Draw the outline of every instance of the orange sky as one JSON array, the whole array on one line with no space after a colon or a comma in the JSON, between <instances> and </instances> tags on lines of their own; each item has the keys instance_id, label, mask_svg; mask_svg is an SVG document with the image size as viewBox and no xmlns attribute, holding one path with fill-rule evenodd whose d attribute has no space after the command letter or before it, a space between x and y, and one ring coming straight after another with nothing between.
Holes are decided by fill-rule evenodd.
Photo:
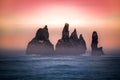
<instances>
[{"instance_id":1,"label":"orange sky","mask_svg":"<svg viewBox=\"0 0 120 80\"><path fill-rule=\"evenodd\" d=\"M110 49L116 49L120 47L120 0L0 0L0 48L15 49L25 49L28 42L34 37L36 30L40 27L44 27L45 24L47 24L49 29L51 43L56 44L57 40L61 38L61 34L64 23L68 22L70 25L70 33L72 32L74 28L76 28L79 36L80 33L82 33L86 41L88 49L90 49L91 37L93 31L95 30L97 31L100 38L99 41L99 46L103 46L105 50Z\"/></svg>"}]
</instances>

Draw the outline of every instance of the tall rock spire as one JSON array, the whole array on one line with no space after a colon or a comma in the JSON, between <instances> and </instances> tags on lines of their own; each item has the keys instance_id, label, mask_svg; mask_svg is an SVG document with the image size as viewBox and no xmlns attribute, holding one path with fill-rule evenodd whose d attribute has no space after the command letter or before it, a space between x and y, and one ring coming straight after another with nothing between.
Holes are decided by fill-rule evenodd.
<instances>
[{"instance_id":1,"label":"tall rock spire","mask_svg":"<svg viewBox=\"0 0 120 80\"><path fill-rule=\"evenodd\" d=\"M79 37L80 48L81 50L80 49L81 53L85 53L85 52L87 48L86 47L86 43L81 33Z\"/></svg>"},{"instance_id":2,"label":"tall rock spire","mask_svg":"<svg viewBox=\"0 0 120 80\"><path fill-rule=\"evenodd\" d=\"M67 23L66 22L62 32L62 40L67 41L69 40L69 24Z\"/></svg>"},{"instance_id":3,"label":"tall rock spire","mask_svg":"<svg viewBox=\"0 0 120 80\"><path fill-rule=\"evenodd\" d=\"M102 48L103 47L98 47L98 35L96 31L93 31L92 38L91 49L92 47L92 55L100 55L104 54Z\"/></svg>"}]
</instances>

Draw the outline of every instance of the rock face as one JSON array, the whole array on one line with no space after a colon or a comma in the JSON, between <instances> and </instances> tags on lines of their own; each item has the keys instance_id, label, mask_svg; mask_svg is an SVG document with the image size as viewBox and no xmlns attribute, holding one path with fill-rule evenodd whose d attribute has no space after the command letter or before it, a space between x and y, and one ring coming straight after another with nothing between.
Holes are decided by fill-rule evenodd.
<instances>
[{"instance_id":1,"label":"rock face","mask_svg":"<svg viewBox=\"0 0 120 80\"><path fill-rule=\"evenodd\" d=\"M78 38L76 29L74 29L74 30L71 34L70 39L74 44L75 46L75 44L77 45L79 45L75 43L78 43Z\"/></svg>"},{"instance_id":2,"label":"rock face","mask_svg":"<svg viewBox=\"0 0 120 80\"><path fill-rule=\"evenodd\" d=\"M103 55L104 53L102 49L102 47L98 47L98 36L96 31L94 31L92 35L92 42L91 46L92 50L92 55Z\"/></svg>"},{"instance_id":3,"label":"rock face","mask_svg":"<svg viewBox=\"0 0 120 80\"><path fill-rule=\"evenodd\" d=\"M62 36L61 39L59 39L56 45L56 50L54 51L54 49L53 45L50 41L49 38L49 34L48 29L46 24L44 28L39 28L37 31L35 36L28 44L26 52L28 54L32 54L45 55L49 56L47 55L53 55L54 52L55 52L54 56L55 55L78 55L83 54L85 53L87 48L86 47L86 43L81 33L78 39L78 37L76 29L74 29L74 30L69 37L69 25L67 22L64 27L62 32ZM96 31L94 31L92 35L92 41L91 45L92 51L92 55L103 55L104 53L102 49L102 47L98 47L98 36Z\"/></svg>"},{"instance_id":4,"label":"rock face","mask_svg":"<svg viewBox=\"0 0 120 80\"><path fill-rule=\"evenodd\" d=\"M54 48L52 43L50 42L49 38L49 34L48 29L46 24L44 28L39 28L36 33L36 35L28 44L26 52L28 54L33 54L46 55L46 54L49 55L54 52Z\"/></svg>"},{"instance_id":5,"label":"rock face","mask_svg":"<svg viewBox=\"0 0 120 80\"><path fill-rule=\"evenodd\" d=\"M70 24L66 23L63 29L62 34L62 38L58 40L57 44L56 45L56 54L58 54L67 55L65 54L69 55L67 54L72 55L70 54L74 55L78 55L84 53L85 53L86 50L86 44L82 36L82 41L81 38L79 40L78 38L76 29L74 29L73 33L72 31L70 38L69 35L69 25ZM83 46L84 44L85 48L83 48L82 44Z\"/></svg>"},{"instance_id":6,"label":"rock face","mask_svg":"<svg viewBox=\"0 0 120 80\"><path fill-rule=\"evenodd\" d=\"M69 41L69 25L70 24L66 23L62 32L62 40L66 42Z\"/></svg>"},{"instance_id":7,"label":"rock face","mask_svg":"<svg viewBox=\"0 0 120 80\"><path fill-rule=\"evenodd\" d=\"M70 53L70 51L71 53L70 48L72 48L72 43L70 42L69 35L69 25L70 24L66 23L63 29L62 34L62 38L58 40L57 44L56 45L56 54L63 54Z\"/></svg>"},{"instance_id":8,"label":"rock face","mask_svg":"<svg viewBox=\"0 0 120 80\"><path fill-rule=\"evenodd\" d=\"M81 33L79 37L80 50L81 53L85 53L86 49L87 51L86 44L86 43Z\"/></svg>"}]
</instances>

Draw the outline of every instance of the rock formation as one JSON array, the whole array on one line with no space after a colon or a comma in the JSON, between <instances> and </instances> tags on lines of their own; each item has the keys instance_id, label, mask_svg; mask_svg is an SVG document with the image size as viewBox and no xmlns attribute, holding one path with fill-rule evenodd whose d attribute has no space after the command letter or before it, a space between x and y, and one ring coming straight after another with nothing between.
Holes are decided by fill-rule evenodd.
<instances>
[{"instance_id":1,"label":"rock formation","mask_svg":"<svg viewBox=\"0 0 120 80\"><path fill-rule=\"evenodd\" d=\"M75 45L79 45L77 44L78 42L78 38L76 29L74 29L74 30L71 34L70 39L73 43Z\"/></svg>"},{"instance_id":2,"label":"rock formation","mask_svg":"<svg viewBox=\"0 0 120 80\"><path fill-rule=\"evenodd\" d=\"M63 29L62 34L62 38L58 40L58 41L56 45L56 54L69 54L71 52L70 49L71 47L72 49L72 44L70 43L69 34L69 25L70 24L66 23Z\"/></svg>"},{"instance_id":3,"label":"rock formation","mask_svg":"<svg viewBox=\"0 0 120 80\"><path fill-rule=\"evenodd\" d=\"M81 33L78 39L78 37L76 29L74 29L74 30L69 37L69 25L67 22L64 27L62 32L62 36L61 39L59 39L56 45L56 48L55 52L56 52L54 55L78 55L83 54L85 53L87 48L86 47L86 43ZM48 29L46 24L44 28L39 28L37 31L35 36L28 44L26 52L28 54L32 54L47 55L47 56L49 55L53 55L53 52L54 54L54 49L53 45L50 41L49 38L49 34ZM102 47L98 47L98 36L96 31L94 31L92 35L92 41L91 45L92 51L92 55L100 55L104 54L103 49L102 51Z\"/></svg>"},{"instance_id":4,"label":"rock formation","mask_svg":"<svg viewBox=\"0 0 120 80\"><path fill-rule=\"evenodd\" d=\"M39 28L36 33L36 35L28 44L26 52L28 54L33 54L46 55L46 54L49 55L54 52L54 48L52 43L50 42L49 38L49 34L48 29L46 24L44 28Z\"/></svg>"},{"instance_id":5,"label":"rock formation","mask_svg":"<svg viewBox=\"0 0 120 80\"><path fill-rule=\"evenodd\" d=\"M81 33L79 37L80 50L81 53L85 53L87 48L86 47L86 43Z\"/></svg>"},{"instance_id":6,"label":"rock formation","mask_svg":"<svg viewBox=\"0 0 120 80\"><path fill-rule=\"evenodd\" d=\"M72 53L70 54L81 54L80 51L80 46L79 48L80 43L79 45L79 39L78 38L76 29L74 29L74 30L71 34L70 38L70 42L72 45L72 50L71 48L72 52L71 50Z\"/></svg>"},{"instance_id":7,"label":"rock formation","mask_svg":"<svg viewBox=\"0 0 120 80\"><path fill-rule=\"evenodd\" d=\"M92 50L92 55L103 55L104 54L102 48L103 47L98 47L98 36L96 31L94 31L92 35L92 42L91 46Z\"/></svg>"},{"instance_id":8,"label":"rock formation","mask_svg":"<svg viewBox=\"0 0 120 80\"><path fill-rule=\"evenodd\" d=\"M56 45L56 54L61 54L66 55L67 54L72 55L70 54L74 55L78 55L82 53L85 53L86 49L86 48L83 50L81 49L83 49L81 45L85 45L85 48L86 46L84 39L82 38L83 41L81 43L81 39L78 39L77 32L75 28L73 32L72 31L70 38L69 35L69 25L70 24L66 23L63 29L62 34L62 38L58 40L57 44Z\"/></svg>"},{"instance_id":9,"label":"rock formation","mask_svg":"<svg viewBox=\"0 0 120 80\"><path fill-rule=\"evenodd\" d=\"M66 42L69 41L69 25L70 24L66 23L62 32L62 40Z\"/></svg>"}]
</instances>

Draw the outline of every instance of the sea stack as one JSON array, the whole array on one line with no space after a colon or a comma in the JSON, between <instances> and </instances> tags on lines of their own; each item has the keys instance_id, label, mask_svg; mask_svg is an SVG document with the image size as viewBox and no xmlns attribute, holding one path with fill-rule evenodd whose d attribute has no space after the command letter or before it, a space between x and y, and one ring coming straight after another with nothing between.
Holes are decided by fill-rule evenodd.
<instances>
[{"instance_id":1,"label":"sea stack","mask_svg":"<svg viewBox=\"0 0 120 80\"><path fill-rule=\"evenodd\" d=\"M75 28L74 30L71 34L70 39L73 45L74 46L78 46L78 40L79 42L77 32Z\"/></svg>"},{"instance_id":2,"label":"sea stack","mask_svg":"<svg viewBox=\"0 0 120 80\"><path fill-rule=\"evenodd\" d=\"M82 47L81 44L82 46L81 41L82 40L78 39L76 28L75 30L74 28L74 30L71 34L71 36L69 36L69 24L67 23L66 22L62 32L62 38L58 40L57 44L56 45L56 54L62 55L60 54L65 55L79 55L83 53L85 53L85 51L86 49L82 51ZM86 44L85 45L86 47Z\"/></svg>"},{"instance_id":3,"label":"sea stack","mask_svg":"<svg viewBox=\"0 0 120 80\"><path fill-rule=\"evenodd\" d=\"M61 55L63 55L71 53L71 50L69 49L72 49L72 45L69 38L69 24L67 23L66 22L62 32L62 38L58 40L58 41L56 45L56 52L55 50L56 54Z\"/></svg>"},{"instance_id":4,"label":"sea stack","mask_svg":"<svg viewBox=\"0 0 120 80\"><path fill-rule=\"evenodd\" d=\"M50 42L49 38L49 34L48 29L46 24L44 28L39 28L37 31L35 36L28 44L26 52L28 54L33 54L46 55L50 55L54 52L54 48L52 43Z\"/></svg>"},{"instance_id":5,"label":"sea stack","mask_svg":"<svg viewBox=\"0 0 120 80\"><path fill-rule=\"evenodd\" d=\"M92 41L91 45L92 51L92 55L103 55L104 53L102 47L98 47L98 35L96 31L94 31L92 35Z\"/></svg>"},{"instance_id":6,"label":"sea stack","mask_svg":"<svg viewBox=\"0 0 120 80\"><path fill-rule=\"evenodd\" d=\"M82 35L83 34L80 34L79 39L80 48L80 52L81 54L85 53L87 49L85 40L84 39Z\"/></svg>"},{"instance_id":7,"label":"sea stack","mask_svg":"<svg viewBox=\"0 0 120 80\"><path fill-rule=\"evenodd\" d=\"M70 42L72 45L72 50L71 48L72 52L71 50L72 54L74 54L76 55L77 53L77 55L80 54L80 49L79 44L80 46L79 41L76 29L74 29L74 30L71 34L70 38Z\"/></svg>"}]
</instances>

